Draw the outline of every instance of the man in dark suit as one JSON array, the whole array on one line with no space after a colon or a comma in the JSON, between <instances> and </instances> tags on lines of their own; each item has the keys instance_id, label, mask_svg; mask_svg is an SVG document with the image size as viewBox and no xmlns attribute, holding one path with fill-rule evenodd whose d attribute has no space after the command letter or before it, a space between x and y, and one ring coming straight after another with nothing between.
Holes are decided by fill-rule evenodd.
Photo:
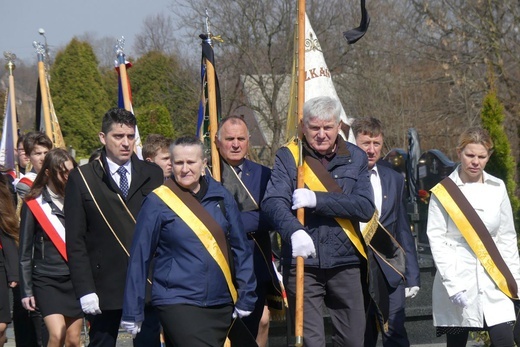
<instances>
[{"instance_id":1,"label":"man in dark suit","mask_svg":"<svg viewBox=\"0 0 520 347\"><path fill-rule=\"evenodd\" d=\"M134 232L135 221L144 197L154 189L162 184L164 179L162 171L157 165L139 160L133 152L135 141L136 118L132 113L123 109L114 108L108 111L103 118L101 131L99 137L103 147L100 158L74 170L70 173L65 195L64 212L66 216L66 242L71 278L77 295L90 323L90 346L115 347L122 311L123 296L129 252ZM160 346L159 334L160 328L157 315L149 309L139 333L134 340L134 346Z\"/></svg>"},{"instance_id":2,"label":"man in dark suit","mask_svg":"<svg viewBox=\"0 0 520 347\"><path fill-rule=\"evenodd\" d=\"M254 252L254 269L257 282L256 293L258 297L255 308L251 314L242 319L261 347L267 343L267 337L269 322L269 313L266 306L266 295L273 287L273 268L271 260L271 247L269 233L270 225L263 215L260 210L260 203L263 197L271 173L270 169L245 158L249 148L249 133L246 123L241 117L231 116L223 119L219 125L215 141L222 159L221 168L222 183L234 196L238 204L244 226L244 231L248 237L252 252ZM262 324L258 328L262 317Z\"/></svg>"},{"instance_id":3,"label":"man in dark suit","mask_svg":"<svg viewBox=\"0 0 520 347\"><path fill-rule=\"evenodd\" d=\"M404 273L395 270L396 267L391 267L380 257L376 257L385 276L389 295L389 305L388 332L381 328L384 347L406 347L410 345L404 325L405 319L405 298L413 298L418 294L420 283L420 276L414 237L411 232L403 196L404 192L404 177L392 169L375 163L380 159L383 143L383 131L381 123L378 119L368 117L355 120L352 126L357 145L366 152L368 159L368 167L371 174L371 184L373 189L376 208L379 213L379 227L385 229L401 246L404 251ZM367 316L367 327L365 335L365 347L376 346L378 333L377 325L377 319L373 311L369 309ZM378 245L371 245L377 249Z\"/></svg>"}]
</instances>

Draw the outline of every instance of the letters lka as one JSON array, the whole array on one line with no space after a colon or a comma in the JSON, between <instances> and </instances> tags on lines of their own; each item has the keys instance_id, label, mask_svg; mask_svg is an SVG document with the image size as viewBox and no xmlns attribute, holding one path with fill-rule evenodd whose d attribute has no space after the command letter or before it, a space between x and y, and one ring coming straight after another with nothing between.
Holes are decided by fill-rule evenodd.
<instances>
[{"instance_id":1,"label":"letters lka","mask_svg":"<svg viewBox=\"0 0 520 347\"><path fill-rule=\"evenodd\" d=\"M330 78L330 73L328 69L329 68L323 67L319 68L314 68L306 71L306 77L305 81L308 81L315 78L321 77L325 77Z\"/></svg>"}]
</instances>

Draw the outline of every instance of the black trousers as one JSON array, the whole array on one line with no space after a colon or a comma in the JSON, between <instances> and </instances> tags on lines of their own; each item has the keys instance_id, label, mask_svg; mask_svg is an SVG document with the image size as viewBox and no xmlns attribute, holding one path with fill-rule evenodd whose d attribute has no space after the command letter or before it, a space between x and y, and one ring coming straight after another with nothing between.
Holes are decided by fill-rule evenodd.
<instances>
[{"instance_id":1,"label":"black trousers","mask_svg":"<svg viewBox=\"0 0 520 347\"><path fill-rule=\"evenodd\" d=\"M90 324L89 336L90 340L89 347L116 347L118 333L122 314L122 310L103 310L101 314L95 315L87 315L87 319ZM133 347L160 347L160 326L157 311L151 306L145 305L145 318L142 324L140 332L133 341Z\"/></svg>"},{"instance_id":2,"label":"black trousers","mask_svg":"<svg viewBox=\"0 0 520 347\"><path fill-rule=\"evenodd\" d=\"M383 329L378 328L379 323L376 314L375 308L373 302L370 303L367 314L367 325L365 335L365 347L375 347L377 344L379 330L381 329L383 346L386 347L409 347L410 345L405 327L405 289L404 284L400 284L397 288L388 287L389 293L389 306L388 331L384 333Z\"/></svg>"},{"instance_id":3,"label":"black trousers","mask_svg":"<svg viewBox=\"0 0 520 347\"><path fill-rule=\"evenodd\" d=\"M157 306L157 308L167 344L174 347L218 347L224 344L228 329L231 323L233 309L232 305L217 306L211 307L199 307L190 305L178 304L173 305L165 305Z\"/></svg>"},{"instance_id":4,"label":"black trousers","mask_svg":"<svg viewBox=\"0 0 520 347\"><path fill-rule=\"evenodd\" d=\"M507 323L502 323L489 327L485 326L485 327L489 334L491 342L491 347L515 347L515 343L513 337L513 328ZM447 347L465 347L468 339L469 331L465 331L459 334L447 334Z\"/></svg>"}]
</instances>

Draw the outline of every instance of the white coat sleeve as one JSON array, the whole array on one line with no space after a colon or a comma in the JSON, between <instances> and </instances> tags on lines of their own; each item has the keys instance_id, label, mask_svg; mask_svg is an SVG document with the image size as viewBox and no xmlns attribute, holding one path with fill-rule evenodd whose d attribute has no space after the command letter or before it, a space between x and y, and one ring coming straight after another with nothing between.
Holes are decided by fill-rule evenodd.
<instances>
[{"instance_id":1,"label":"white coat sleeve","mask_svg":"<svg viewBox=\"0 0 520 347\"><path fill-rule=\"evenodd\" d=\"M497 240L497 246L506 264L510 270L517 283L519 289L520 291L520 263L517 244L517 235L515 230L513 214L509 198L505 186L501 183L501 192L502 196L500 210L500 225Z\"/></svg>"}]
</instances>

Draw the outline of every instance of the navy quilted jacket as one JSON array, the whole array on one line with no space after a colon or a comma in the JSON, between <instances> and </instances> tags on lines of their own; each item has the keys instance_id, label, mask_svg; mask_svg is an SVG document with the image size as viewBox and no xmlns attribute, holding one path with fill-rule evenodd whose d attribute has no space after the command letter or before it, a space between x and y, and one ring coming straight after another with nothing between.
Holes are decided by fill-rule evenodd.
<instances>
[{"instance_id":1,"label":"navy quilted jacket","mask_svg":"<svg viewBox=\"0 0 520 347\"><path fill-rule=\"evenodd\" d=\"M348 218L359 232L359 222L367 222L372 216L374 212L373 194L367 169L367 158L365 153L355 145L339 139L337 153L326 168L342 189L344 193L322 192L316 192L317 204L315 208L306 208L305 213L305 221L304 226L296 219L296 211L291 210L292 202L292 194L296 187L296 174L297 170L294 158L287 147L280 148L277 152L273 169L262 204L262 208L267 215L276 230L281 234L283 242L282 248L283 264L287 265L294 261L291 254L291 236L295 231L302 229L306 230L314 241L316 252L316 258L309 258L305 260L305 265L327 269L343 265L356 264L360 262L360 256L343 230L334 219L335 217Z\"/></svg>"}]
</instances>

